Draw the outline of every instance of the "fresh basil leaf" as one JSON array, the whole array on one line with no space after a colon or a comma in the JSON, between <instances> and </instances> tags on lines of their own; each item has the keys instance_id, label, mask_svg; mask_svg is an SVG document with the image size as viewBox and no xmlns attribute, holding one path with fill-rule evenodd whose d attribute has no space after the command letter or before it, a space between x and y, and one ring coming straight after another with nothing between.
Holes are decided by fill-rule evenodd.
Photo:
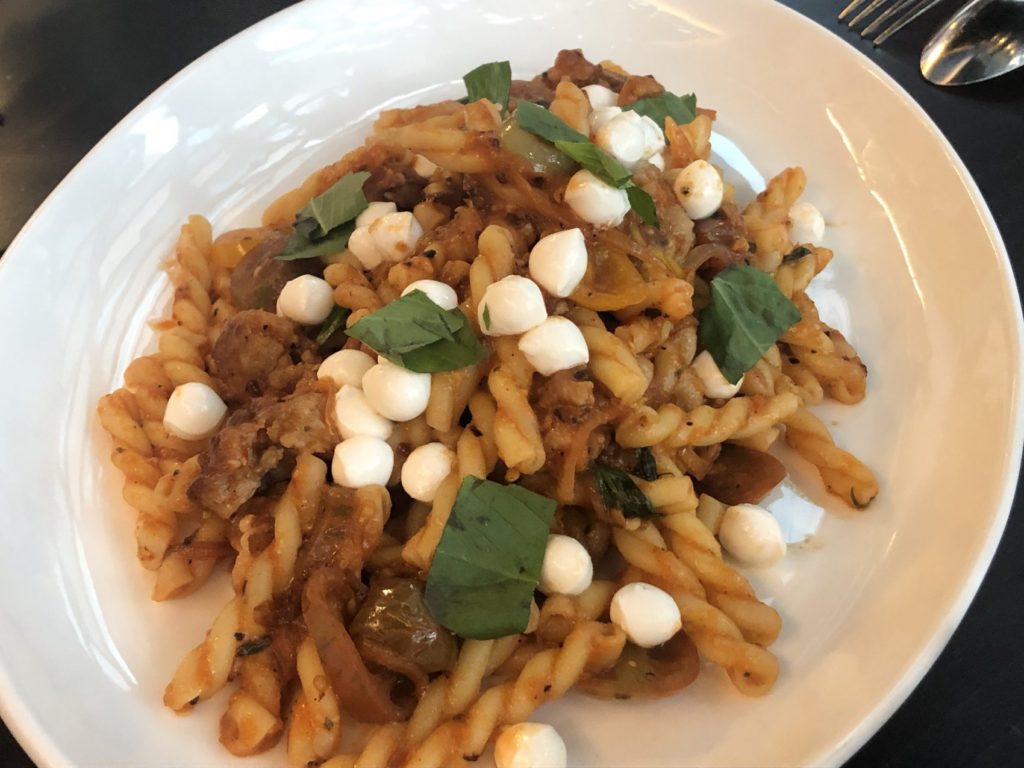
<instances>
[{"instance_id":1,"label":"fresh basil leaf","mask_svg":"<svg viewBox=\"0 0 1024 768\"><path fill-rule=\"evenodd\" d=\"M651 118L664 130L666 118L670 116L677 124L682 125L689 123L696 118L696 97L693 93L681 96L666 91L656 96L641 99L625 107L626 110L632 110Z\"/></svg>"},{"instance_id":2,"label":"fresh basil leaf","mask_svg":"<svg viewBox=\"0 0 1024 768\"><path fill-rule=\"evenodd\" d=\"M482 318L485 330L491 330L491 319L489 305L485 305L483 309Z\"/></svg>"},{"instance_id":3,"label":"fresh basil leaf","mask_svg":"<svg viewBox=\"0 0 1024 768\"><path fill-rule=\"evenodd\" d=\"M655 481L658 477L658 472L656 462L651 448L647 447L637 448L637 466L635 474L645 480L650 481Z\"/></svg>"},{"instance_id":4,"label":"fresh basil leaf","mask_svg":"<svg viewBox=\"0 0 1024 768\"><path fill-rule=\"evenodd\" d=\"M642 189L630 183L626 188L627 196L629 200L631 208L637 213L644 222L653 227L658 227L659 223L654 202L650 195Z\"/></svg>"},{"instance_id":5,"label":"fresh basil leaf","mask_svg":"<svg viewBox=\"0 0 1024 768\"><path fill-rule=\"evenodd\" d=\"M551 523L556 506L555 501L513 485L507 486L470 476L463 480L428 573L425 592L425 603L432 616L441 624L463 638L490 639L523 632L528 624L532 599L539 579Z\"/></svg>"},{"instance_id":6,"label":"fresh basil leaf","mask_svg":"<svg viewBox=\"0 0 1024 768\"><path fill-rule=\"evenodd\" d=\"M642 518L653 517L657 515L648 497L642 492L627 472L596 462L591 467L597 489L606 507L621 510L626 518Z\"/></svg>"},{"instance_id":7,"label":"fresh basil leaf","mask_svg":"<svg viewBox=\"0 0 1024 768\"><path fill-rule=\"evenodd\" d=\"M350 309L338 306L334 306L316 334L315 341L320 346L326 343L339 329L343 327L350 313Z\"/></svg>"},{"instance_id":8,"label":"fresh basil leaf","mask_svg":"<svg viewBox=\"0 0 1024 768\"><path fill-rule=\"evenodd\" d=\"M573 159L583 167L605 182L616 187L623 187L631 181L631 172L611 155L603 149L589 141L573 141L555 140L555 147Z\"/></svg>"},{"instance_id":9,"label":"fresh basil leaf","mask_svg":"<svg viewBox=\"0 0 1024 768\"><path fill-rule=\"evenodd\" d=\"M729 382L734 383L764 355L786 330L800 319L800 313L793 303L782 294L771 276L754 267L735 264L720 272L710 283L710 304L701 312L699 320L699 339L703 348L709 351L722 373Z\"/></svg>"},{"instance_id":10,"label":"fresh basil leaf","mask_svg":"<svg viewBox=\"0 0 1024 768\"><path fill-rule=\"evenodd\" d=\"M412 371L426 373L454 370L474 364L486 358L487 352L475 334L467 318L459 309L445 310L429 299L423 292L416 290L386 305L379 310L361 319L346 331L349 336L358 339L392 361Z\"/></svg>"},{"instance_id":11,"label":"fresh basil leaf","mask_svg":"<svg viewBox=\"0 0 1024 768\"><path fill-rule=\"evenodd\" d=\"M511 70L509 61L500 61L480 65L463 76L469 103L484 98L500 107L503 112L507 110L511 84Z\"/></svg>"},{"instance_id":12,"label":"fresh basil leaf","mask_svg":"<svg viewBox=\"0 0 1024 768\"><path fill-rule=\"evenodd\" d=\"M317 240L325 236L332 230L356 218L368 205L363 189L363 185L370 175L368 171L348 173L323 193L313 198L298 214L296 230L311 240ZM308 220L314 220L318 226L314 229L309 229Z\"/></svg>"},{"instance_id":13,"label":"fresh basil leaf","mask_svg":"<svg viewBox=\"0 0 1024 768\"><path fill-rule=\"evenodd\" d=\"M312 241L297 232L293 233L281 254L276 257L277 260L286 261L313 258L333 255L345 250L350 236L355 227L354 222L350 222L330 233L326 237Z\"/></svg>"},{"instance_id":14,"label":"fresh basil leaf","mask_svg":"<svg viewBox=\"0 0 1024 768\"><path fill-rule=\"evenodd\" d=\"M579 142L589 142L586 136L572 128L559 118L546 109L536 104L524 101L519 101L515 115L519 127L548 141L554 143L558 141Z\"/></svg>"},{"instance_id":15,"label":"fresh basil leaf","mask_svg":"<svg viewBox=\"0 0 1024 768\"><path fill-rule=\"evenodd\" d=\"M783 263L791 263L797 261L810 254L811 254L811 250L803 246L798 246L783 257Z\"/></svg>"}]
</instances>

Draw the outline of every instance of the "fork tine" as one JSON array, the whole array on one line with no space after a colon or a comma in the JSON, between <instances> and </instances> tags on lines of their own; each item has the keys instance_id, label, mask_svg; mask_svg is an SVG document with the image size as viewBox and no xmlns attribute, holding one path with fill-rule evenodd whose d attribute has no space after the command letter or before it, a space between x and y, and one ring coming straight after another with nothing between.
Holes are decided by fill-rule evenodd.
<instances>
[{"instance_id":1,"label":"fork tine","mask_svg":"<svg viewBox=\"0 0 1024 768\"><path fill-rule=\"evenodd\" d=\"M853 28L861 22L865 18L873 13L880 7L885 4L888 0L872 0L866 7L857 14L848 22L847 26Z\"/></svg>"},{"instance_id":2,"label":"fork tine","mask_svg":"<svg viewBox=\"0 0 1024 768\"><path fill-rule=\"evenodd\" d=\"M862 0L852 0L838 15L837 20L842 21L851 13L856 10L859 5L864 1Z\"/></svg>"},{"instance_id":3,"label":"fork tine","mask_svg":"<svg viewBox=\"0 0 1024 768\"><path fill-rule=\"evenodd\" d=\"M904 11L910 6L920 0L898 0L887 8L861 31L861 37L869 37L893 16Z\"/></svg>"},{"instance_id":4,"label":"fork tine","mask_svg":"<svg viewBox=\"0 0 1024 768\"><path fill-rule=\"evenodd\" d=\"M873 41L874 45L880 45L886 41L891 36L912 22L927 11L939 4L943 0L920 0L917 6L910 10L908 14L878 35Z\"/></svg>"}]
</instances>

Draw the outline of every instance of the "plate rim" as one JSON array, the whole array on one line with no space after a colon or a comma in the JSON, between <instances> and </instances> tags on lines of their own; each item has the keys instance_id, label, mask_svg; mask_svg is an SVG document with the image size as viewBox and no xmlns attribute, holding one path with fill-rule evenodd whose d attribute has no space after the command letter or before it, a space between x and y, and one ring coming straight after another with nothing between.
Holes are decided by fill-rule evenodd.
<instances>
[{"instance_id":1,"label":"plate rim","mask_svg":"<svg viewBox=\"0 0 1024 768\"><path fill-rule=\"evenodd\" d=\"M844 737L808 760L806 765L840 765L848 761L891 718L933 666L965 616L994 559L1012 510L1024 449L1024 310L1007 249L997 224L972 174L938 125L912 95L885 70L842 36L785 4L768 0L748 0L773 8L809 34L829 37L831 46L842 49L884 85L905 105L935 140L968 193L988 235L1011 303L1017 310L1012 328L1016 350L1016 378L1011 384L1012 443L1000 497L993 520L958 594L947 605L940 626L919 649L900 677L894 680L886 693ZM250 35L293 14L300 15L331 0L307 0L282 9L236 32L192 61L165 80L113 125L52 189L19 230L0 261L0 281L15 260L24 259L20 245L40 217L122 127L136 119L173 86L238 39ZM64 753L21 697L15 694L6 663L0 658L0 716L22 749L41 768L72 768L75 762ZM652 0L643 0L643 5L658 4Z\"/></svg>"}]
</instances>

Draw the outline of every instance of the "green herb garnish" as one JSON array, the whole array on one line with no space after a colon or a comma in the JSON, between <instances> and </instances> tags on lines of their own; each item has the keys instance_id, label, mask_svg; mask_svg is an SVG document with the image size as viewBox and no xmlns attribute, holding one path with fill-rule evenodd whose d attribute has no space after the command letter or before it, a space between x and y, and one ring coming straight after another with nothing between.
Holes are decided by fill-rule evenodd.
<instances>
[{"instance_id":1,"label":"green herb garnish","mask_svg":"<svg viewBox=\"0 0 1024 768\"><path fill-rule=\"evenodd\" d=\"M459 369L479 362L487 356L486 350L476 336L467 318L459 309L445 310L429 299L423 292L416 290L386 305L379 310L361 319L346 331L349 336L360 340L393 362L415 372L430 373Z\"/></svg>"},{"instance_id":2,"label":"green herb garnish","mask_svg":"<svg viewBox=\"0 0 1024 768\"><path fill-rule=\"evenodd\" d=\"M811 250L803 246L798 246L783 257L783 263L791 263L797 261L810 254L811 254Z\"/></svg>"},{"instance_id":3,"label":"green herb garnish","mask_svg":"<svg viewBox=\"0 0 1024 768\"><path fill-rule=\"evenodd\" d=\"M470 476L463 480L428 573L425 592L426 607L437 621L463 638L489 639L523 632L528 624L532 599L538 582L556 502L517 486L500 484Z\"/></svg>"},{"instance_id":4,"label":"green herb garnish","mask_svg":"<svg viewBox=\"0 0 1024 768\"><path fill-rule=\"evenodd\" d=\"M664 130L666 117L672 117L675 123L682 125L689 123L696 118L696 97L693 93L680 96L666 91L656 96L641 99L623 108L627 110L632 110L651 118Z\"/></svg>"},{"instance_id":5,"label":"green herb garnish","mask_svg":"<svg viewBox=\"0 0 1024 768\"><path fill-rule=\"evenodd\" d=\"M554 144L556 148L609 185L626 189L630 205L647 224L657 227L658 221L654 203L648 193L633 184L630 171L605 150L589 141L587 137L575 130L547 110L533 103L520 101L516 111L516 118L519 127Z\"/></svg>"},{"instance_id":6,"label":"green herb garnish","mask_svg":"<svg viewBox=\"0 0 1024 768\"><path fill-rule=\"evenodd\" d=\"M261 636L238 646L236 653L236 657L246 657L260 652L270 646L272 639L268 636Z\"/></svg>"},{"instance_id":7,"label":"green herb garnish","mask_svg":"<svg viewBox=\"0 0 1024 768\"><path fill-rule=\"evenodd\" d=\"M485 98L500 107L503 112L507 110L511 84L511 70L509 61L500 61L480 65L463 76L463 80L466 86L468 103Z\"/></svg>"},{"instance_id":8,"label":"green herb garnish","mask_svg":"<svg viewBox=\"0 0 1024 768\"><path fill-rule=\"evenodd\" d=\"M636 475L647 481L655 481L658 477L658 472L655 459L650 447L637 448L637 462Z\"/></svg>"},{"instance_id":9,"label":"green herb garnish","mask_svg":"<svg viewBox=\"0 0 1024 768\"><path fill-rule=\"evenodd\" d=\"M643 518L656 516L656 513L648 497L642 492L628 473L601 463L595 462L591 467L597 489L606 507L610 509L620 509L626 518Z\"/></svg>"},{"instance_id":10,"label":"green herb garnish","mask_svg":"<svg viewBox=\"0 0 1024 768\"><path fill-rule=\"evenodd\" d=\"M710 304L701 312L699 320L699 340L704 349L709 351L722 373L729 382L734 383L764 355L786 330L800 319L800 313L793 303L782 294L771 276L754 267L735 264L720 272L710 283Z\"/></svg>"},{"instance_id":11,"label":"green herb garnish","mask_svg":"<svg viewBox=\"0 0 1024 768\"><path fill-rule=\"evenodd\" d=\"M345 249L350 235L354 229L354 219L368 206L362 187L369 175L367 171L347 174L322 194L314 198L297 214L293 232L283 252L275 258L284 261L332 255Z\"/></svg>"},{"instance_id":12,"label":"green herb garnish","mask_svg":"<svg viewBox=\"0 0 1024 768\"><path fill-rule=\"evenodd\" d=\"M317 344L321 346L325 344L339 329L343 327L350 313L350 309L339 306L335 306L331 311L321 326L316 335L315 340Z\"/></svg>"},{"instance_id":13,"label":"green herb garnish","mask_svg":"<svg viewBox=\"0 0 1024 768\"><path fill-rule=\"evenodd\" d=\"M483 323L486 330L491 330L491 318L490 314L489 305L484 305L482 316Z\"/></svg>"}]
</instances>

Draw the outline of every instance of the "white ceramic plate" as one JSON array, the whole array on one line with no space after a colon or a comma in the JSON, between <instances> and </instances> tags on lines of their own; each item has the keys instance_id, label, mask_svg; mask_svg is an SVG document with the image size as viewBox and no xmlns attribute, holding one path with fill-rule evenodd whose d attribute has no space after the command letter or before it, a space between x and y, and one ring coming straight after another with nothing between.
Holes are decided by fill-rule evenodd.
<instances>
[{"instance_id":1,"label":"white ceramic plate","mask_svg":"<svg viewBox=\"0 0 1024 768\"><path fill-rule=\"evenodd\" d=\"M357 143L380 107L460 94L459 76L480 62L508 56L518 76L543 70L561 47L582 46L593 59L612 58L634 71L655 73L672 90L693 91L719 110L716 144L720 157L749 180L797 163L809 172L809 195L830 221L826 242L838 255L816 290L824 312L860 349L871 370L869 397L860 407L827 410L842 444L866 459L882 477L882 495L869 511L857 514L829 509L812 547L795 550L784 564L756 579L784 616L781 678L770 697L746 701L712 668L685 695L657 703L599 702L574 696L541 712L565 734L573 765L636 766L837 765L869 737L911 690L944 645L978 586L1005 523L1021 451L1020 309L1004 250L987 209L959 160L924 113L881 71L832 35L780 6L753 0L589 4L540 0L338 2L323 0L291 8L222 45L171 80L118 125L50 196L0 263L1 378L0 486L3 490L4 532L0 542L0 700L3 716L40 766L116 767L268 765L269 760L231 761L216 742L217 703L181 719L160 706L161 691L182 654L200 638L225 594L216 589L173 605L149 602L150 577L134 561L133 515L124 505L93 410L97 398L117 385L127 362L151 340L145 323L165 306L170 292L159 269L186 214L202 211L221 229L250 222L276 194ZM778 512L806 509L790 492L773 503ZM812 500L824 497L810 475L803 486Z\"/></svg>"}]
</instances>

